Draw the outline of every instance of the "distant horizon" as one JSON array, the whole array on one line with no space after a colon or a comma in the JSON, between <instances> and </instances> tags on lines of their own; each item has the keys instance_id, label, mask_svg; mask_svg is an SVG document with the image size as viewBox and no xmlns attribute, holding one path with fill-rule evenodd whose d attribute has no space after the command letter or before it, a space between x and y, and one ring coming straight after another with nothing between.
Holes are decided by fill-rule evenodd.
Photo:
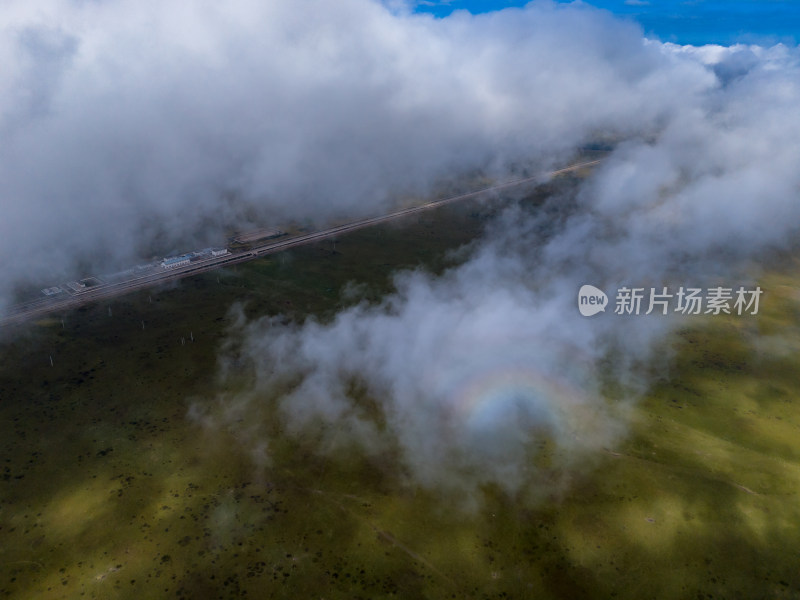
<instances>
[{"instance_id":1,"label":"distant horizon","mask_svg":"<svg viewBox=\"0 0 800 600\"><path fill-rule=\"evenodd\" d=\"M800 39L800 6L792 0L727 0L696 0L689 2L682 0L584 0L585 4L608 11L617 16L635 21L640 25L647 37L683 45L702 45L709 44L732 45L738 43L768 45L780 43L796 45ZM438 1L416 1L415 12L432 14L437 17L445 17L457 10L465 10L476 15L509 8L520 8L529 3L524 0L505 0L501 2L491 2L487 0L462 0ZM564 0L555 0L559 5L572 3Z\"/></svg>"}]
</instances>

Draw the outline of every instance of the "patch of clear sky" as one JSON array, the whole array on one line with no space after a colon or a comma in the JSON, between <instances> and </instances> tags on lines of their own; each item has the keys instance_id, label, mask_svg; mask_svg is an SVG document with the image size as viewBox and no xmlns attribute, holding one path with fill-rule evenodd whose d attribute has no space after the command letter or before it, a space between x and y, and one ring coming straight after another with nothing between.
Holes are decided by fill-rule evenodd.
<instances>
[{"instance_id":1,"label":"patch of clear sky","mask_svg":"<svg viewBox=\"0 0 800 600\"><path fill-rule=\"evenodd\" d=\"M647 36L667 42L698 45L709 44L757 43L763 45L771 45L780 42L793 46L800 42L800 0L584 0L585 3L639 23ZM528 2L521 0L418 0L415 11L444 17L456 10L466 10L474 14L485 13L509 7L522 7Z\"/></svg>"}]
</instances>

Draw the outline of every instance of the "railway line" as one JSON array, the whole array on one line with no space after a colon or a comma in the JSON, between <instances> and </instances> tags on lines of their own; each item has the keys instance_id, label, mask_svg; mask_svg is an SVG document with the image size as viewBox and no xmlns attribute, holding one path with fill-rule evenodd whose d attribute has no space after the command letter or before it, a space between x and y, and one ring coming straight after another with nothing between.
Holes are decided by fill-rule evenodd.
<instances>
[{"instance_id":1,"label":"railway line","mask_svg":"<svg viewBox=\"0 0 800 600\"><path fill-rule=\"evenodd\" d=\"M541 180L542 174L509 181L479 190L429 202L378 216L366 218L318 231L270 241L246 250L209 258L168 270L162 270L134 277L118 282L103 282L59 298L47 297L15 305L0 317L0 327L21 323L31 319L45 316L54 312L73 309L85 304L118 296L172 281L244 262L299 246L321 241L332 237L401 218L456 202ZM574 164L547 174L548 178L599 164L602 159Z\"/></svg>"}]
</instances>

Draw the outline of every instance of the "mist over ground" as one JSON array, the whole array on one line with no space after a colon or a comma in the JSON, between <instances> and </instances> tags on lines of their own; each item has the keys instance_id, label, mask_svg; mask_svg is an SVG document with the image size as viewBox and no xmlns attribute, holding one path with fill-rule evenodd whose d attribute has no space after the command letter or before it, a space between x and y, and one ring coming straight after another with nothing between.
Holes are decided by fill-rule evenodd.
<instances>
[{"instance_id":1,"label":"mist over ground","mask_svg":"<svg viewBox=\"0 0 800 600\"><path fill-rule=\"evenodd\" d=\"M331 217L354 217L386 210L397 194L425 194L432 183L477 170L500 176L510 168L541 170L564 163L576 146L603 136L653 135L681 104L717 86L710 69L643 42L638 28L591 9L538 3L527 8L474 17L462 14L441 21L425 15L399 14L369 0L279 2L235 1L222 8L207 1L166 7L162 3L121 1L99 3L7 2L0 34L0 194L4 208L0 232L4 297L18 282L47 283L130 264L153 255L223 240L227 228L281 224L293 219L323 222Z\"/></svg>"},{"instance_id":2,"label":"mist over ground","mask_svg":"<svg viewBox=\"0 0 800 600\"><path fill-rule=\"evenodd\" d=\"M479 169L494 176L560 167L584 144L600 139L624 140L565 205L558 231L543 243L537 212L511 206L466 255L464 262L439 278L420 272L398 274L397 292L379 304L348 308L329 323L282 324L273 318L241 324L229 343L255 366L257 385L239 398L221 398L238 418L262 401L277 405L290 432L317 434L322 453L353 443L368 453L396 452L410 482L468 493L490 482L511 493L534 493L543 470L535 464L542 439L557 445L560 466L571 468L625 434L624 406L647 381L639 367L679 318L602 315L588 321L576 311L576 290L586 282L613 290L620 286L735 286L752 276L760 253L792 242L800 214L800 54L795 46L682 47L646 39L635 25L586 6L543 3L477 16L459 12L445 19L409 14L368 0L271 2L241 1L220 7L211 3L171 6L150 2L10 4L0 36L0 58L9 67L0 74L0 188L4 217L0 223L4 297L19 283L64 277L80 268L124 264L150 254L154 245L204 243L255 220L324 219L385 211L399 193L423 194L439 181ZM630 392L609 401L600 394L610 352L612 373ZM252 428L241 437L268 457L268 443ZM377 405L377 418L360 406L365 397Z\"/></svg>"}]
</instances>

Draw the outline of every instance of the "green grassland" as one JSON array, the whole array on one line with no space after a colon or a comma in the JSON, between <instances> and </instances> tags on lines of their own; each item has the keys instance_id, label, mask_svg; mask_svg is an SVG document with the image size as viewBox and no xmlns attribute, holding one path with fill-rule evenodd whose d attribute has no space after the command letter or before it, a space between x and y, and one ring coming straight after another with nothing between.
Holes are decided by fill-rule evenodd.
<instances>
[{"instance_id":1,"label":"green grassland","mask_svg":"<svg viewBox=\"0 0 800 600\"><path fill-rule=\"evenodd\" d=\"M242 441L247 422L233 428L202 426L221 406L217 399L236 395L236 380L218 380L217 359L231 322L230 305L244 301L247 315L279 314L298 321L311 314L324 319L350 301L340 293L349 281L362 285L362 295L376 299L390 289L394 270L421 266L437 272L449 265L448 251L477 237L491 209L474 202L351 235L291 252L67 313L13 330L1 347L0 374L0 597L21 598L782 598L800 597L800 407L796 399L800 337L800 265L788 259L760 282L766 292L759 317L702 317L668 341L675 357L644 397L629 411L630 431L615 447L600 451L579 471L553 474L563 483L537 502L520 501L487 487L478 511L459 511L433 492L415 488L402 479L391 456L369 460L352 451L321 457L312 441L283 435L278 425L269 426L270 458L261 455L256 434Z\"/></svg>"}]
</instances>

